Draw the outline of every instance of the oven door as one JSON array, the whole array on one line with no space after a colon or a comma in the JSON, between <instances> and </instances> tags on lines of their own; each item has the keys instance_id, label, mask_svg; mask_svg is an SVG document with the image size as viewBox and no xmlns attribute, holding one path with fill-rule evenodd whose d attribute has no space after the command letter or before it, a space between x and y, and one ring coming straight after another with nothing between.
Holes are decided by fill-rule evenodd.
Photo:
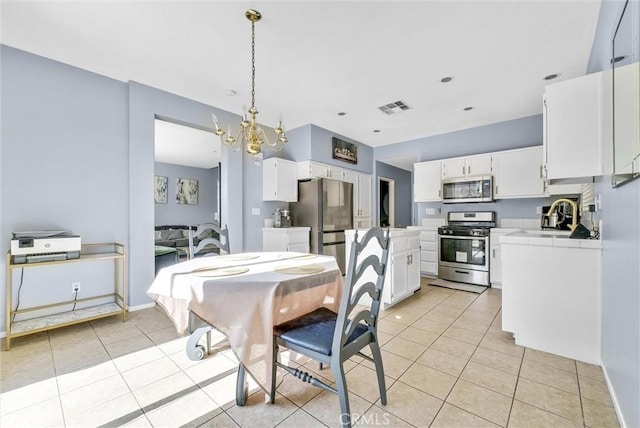
<instances>
[{"instance_id":1,"label":"oven door","mask_svg":"<svg viewBox=\"0 0 640 428\"><path fill-rule=\"evenodd\" d=\"M440 235L439 258L439 266L468 269L475 270L488 271L489 266L488 259L488 237L448 236Z\"/></svg>"}]
</instances>

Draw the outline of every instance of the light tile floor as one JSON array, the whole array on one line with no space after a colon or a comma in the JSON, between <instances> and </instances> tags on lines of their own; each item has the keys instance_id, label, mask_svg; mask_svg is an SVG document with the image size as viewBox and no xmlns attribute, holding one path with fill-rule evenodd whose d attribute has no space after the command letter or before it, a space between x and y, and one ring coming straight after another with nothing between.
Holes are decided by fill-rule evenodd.
<instances>
[{"instance_id":1,"label":"light tile floor","mask_svg":"<svg viewBox=\"0 0 640 428\"><path fill-rule=\"evenodd\" d=\"M279 389L275 405L264 404L264 393L252 386L253 393L245 407L236 407L234 398L237 361L223 341L205 360L195 362L188 359L184 350L186 338L178 337L172 324L160 309L154 308L131 313L127 323L113 317L13 340L11 352L0 352L0 425L4 427L87 426L174 427L182 426L231 427L338 427L339 406L336 396L285 375ZM501 331L501 290L489 289L481 295L429 286L424 281L421 290L409 299L382 313L379 327L388 393L388 406L380 406L373 364L361 358L354 358L346 364L352 414L359 418L355 426L477 427L558 427L562 426L617 427L618 423L600 367L515 345L510 335ZM304 365L304 369L331 381L330 369L319 370L317 364L292 355L284 355L294 364Z\"/></svg>"}]
</instances>

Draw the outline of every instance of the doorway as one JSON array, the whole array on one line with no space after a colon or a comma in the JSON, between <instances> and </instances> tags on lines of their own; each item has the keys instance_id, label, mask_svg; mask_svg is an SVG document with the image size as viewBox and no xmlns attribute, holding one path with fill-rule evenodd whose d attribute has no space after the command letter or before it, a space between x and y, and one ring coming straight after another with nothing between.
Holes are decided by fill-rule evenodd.
<instances>
[{"instance_id":1,"label":"doorway","mask_svg":"<svg viewBox=\"0 0 640 428\"><path fill-rule=\"evenodd\" d=\"M395 180L387 178L381 177L380 176L378 186L378 200L379 205L378 209L379 217L379 227L394 227L395 223Z\"/></svg>"}]
</instances>

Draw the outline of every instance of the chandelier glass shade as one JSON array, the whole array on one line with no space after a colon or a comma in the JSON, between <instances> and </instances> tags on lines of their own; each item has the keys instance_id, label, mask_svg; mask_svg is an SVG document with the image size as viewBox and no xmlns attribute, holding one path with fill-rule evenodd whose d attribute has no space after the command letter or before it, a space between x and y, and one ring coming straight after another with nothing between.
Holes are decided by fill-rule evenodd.
<instances>
[{"instance_id":1,"label":"chandelier glass shade","mask_svg":"<svg viewBox=\"0 0 640 428\"><path fill-rule=\"evenodd\" d=\"M220 127L218 122L214 118L215 124L215 134L219 136L223 144L224 144L238 151L244 146L248 154L255 155L261 153L262 144L266 143L270 147L275 151L279 151L284 148L284 144L288 141L284 131L281 120L274 130L275 136L270 140L267 134L259 125L256 120L258 111L255 105L255 23L261 19L261 13L250 8L245 14L246 18L251 22L251 49L252 67L251 90L251 106L247 112L243 116L238 133L234 137L230 124L226 131Z\"/></svg>"}]
</instances>

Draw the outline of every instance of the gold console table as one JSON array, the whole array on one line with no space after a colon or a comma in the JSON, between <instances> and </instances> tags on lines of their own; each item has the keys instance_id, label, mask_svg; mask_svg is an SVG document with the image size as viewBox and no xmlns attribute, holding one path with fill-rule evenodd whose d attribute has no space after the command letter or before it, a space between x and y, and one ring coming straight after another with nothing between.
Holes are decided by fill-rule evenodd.
<instances>
[{"instance_id":1,"label":"gold console table","mask_svg":"<svg viewBox=\"0 0 640 428\"><path fill-rule=\"evenodd\" d=\"M8 251L6 258L6 351L10 350L11 339L14 338L96 319L118 315L122 315L124 322L126 318L127 274L125 245L117 243L105 243L101 244L86 244L82 245L79 259L14 264ZM114 289L113 293L25 308L13 310L12 306L13 270L18 269L28 269L46 266L100 261L114 259ZM112 298L111 302L96 305L18 321L14 321L16 315L29 312L40 311L84 302L107 299Z\"/></svg>"}]
</instances>

